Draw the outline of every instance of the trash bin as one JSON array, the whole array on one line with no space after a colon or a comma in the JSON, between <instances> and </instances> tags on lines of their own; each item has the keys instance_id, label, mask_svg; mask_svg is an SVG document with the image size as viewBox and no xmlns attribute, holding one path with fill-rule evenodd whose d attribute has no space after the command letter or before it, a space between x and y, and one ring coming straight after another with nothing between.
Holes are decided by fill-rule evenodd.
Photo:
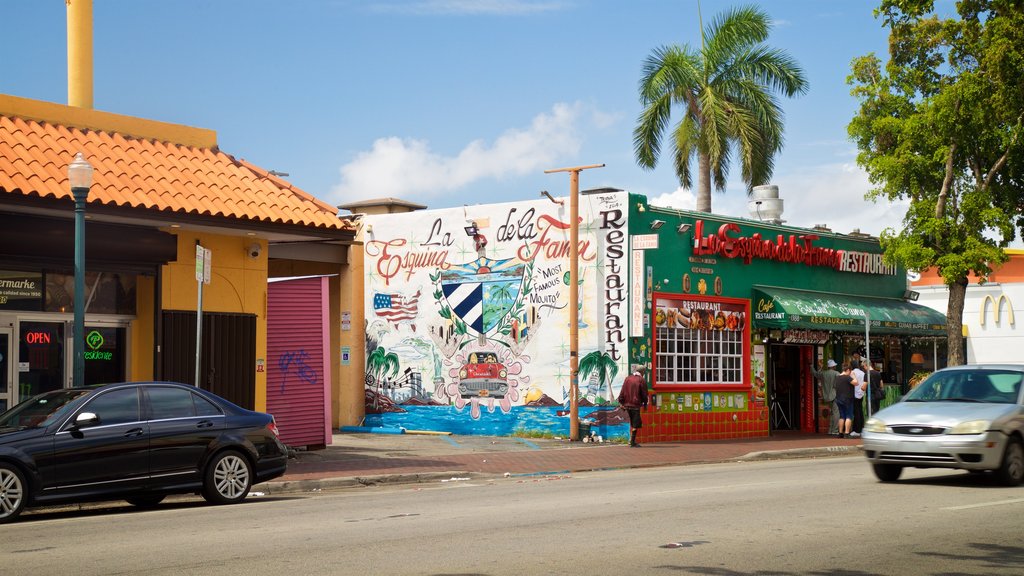
<instances>
[{"instance_id":1,"label":"trash bin","mask_svg":"<svg viewBox=\"0 0 1024 576\"><path fill-rule=\"evenodd\" d=\"M591 429L591 425L588 423L579 422L579 435L580 439L589 437L592 434Z\"/></svg>"}]
</instances>

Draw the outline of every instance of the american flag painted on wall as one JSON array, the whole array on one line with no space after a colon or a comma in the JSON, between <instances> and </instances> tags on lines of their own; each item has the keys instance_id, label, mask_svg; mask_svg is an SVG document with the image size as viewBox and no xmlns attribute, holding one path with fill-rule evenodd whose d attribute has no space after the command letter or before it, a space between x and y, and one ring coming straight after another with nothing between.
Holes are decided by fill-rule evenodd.
<instances>
[{"instance_id":1,"label":"american flag painted on wall","mask_svg":"<svg viewBox=\"0 0 1024 576\"><path fill-rule=\"evenodd\" d=\"M399 294L375 293L373 300L374 310L377 316L381 317L392 323L404 321L409 321L415 319L418 309L418 301L420 294L419 289L413 296L406 296Z\"/></svg>"}]
</instances>

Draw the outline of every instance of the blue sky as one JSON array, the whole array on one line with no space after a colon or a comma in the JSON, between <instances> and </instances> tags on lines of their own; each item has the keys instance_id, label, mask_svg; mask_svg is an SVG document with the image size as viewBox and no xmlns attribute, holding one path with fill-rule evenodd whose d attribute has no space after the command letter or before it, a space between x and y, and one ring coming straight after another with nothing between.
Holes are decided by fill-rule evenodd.
<instances>
[{"instance_id":1,"label":"blue sky","mask_svg":"<svg viewBox=\"0 0 1024 576\"><path fill-rule=\"evenodd\" d=\"M641 108L636 90L642 63L655 47L667 44L700 44L697 0L387 0L379 3L338 0L94 0L94 103L96 109L216 130L221 150L266 168L288 173L288 181L333 205L389 195L434 207L537 199L542 189L560 197L570 190L567 174L544 174L544 169L603 163L607 166L581 174L580 189L610 186L647 195L653 204L692 209L692 193L679 189L669 161L650 172L636 166L631 134ZM840 233L858 229L876 234L885 226L899 226L904 208L862 199L869 186L845 130L857 106L845 82L851 59L872 51L885 56L887 33L871 13L877 3L857 0L790 0L758 3L775 22L768 44L786 50L802 66L811 86L807 95L782 102L786 116L786 146L776 160L775 179L785 203L784 220L799 227L825 223ZM66 104L66 3L61 0L0 0L0 12L9 24L1 38L0 93ZM747 217L747 198L737 171L726 193L713 196L713 212ZM738 2L701 1L704 23Z\"/></svg>"}]
</instances>

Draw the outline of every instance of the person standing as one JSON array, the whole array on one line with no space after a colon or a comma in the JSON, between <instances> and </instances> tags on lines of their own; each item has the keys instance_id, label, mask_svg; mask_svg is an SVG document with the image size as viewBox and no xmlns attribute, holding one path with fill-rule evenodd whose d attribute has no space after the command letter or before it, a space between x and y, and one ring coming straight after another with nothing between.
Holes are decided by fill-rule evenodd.
<instances>
[{"instance_id":1,"label":"person standing","mask_svg":"<svg viewBox=\"0 0 1024 576\"><path fill-rule=\"evenodd\" d=\"M844 438L851 434L852 428L854 389L857 383L851 373L850 363L843 363L843 371L835 378L836 396L836 402L839 413L839 432L838 437Z\"/></svg>"},{"instance_id":2,"label":"person standing","mask_svg":"<svg viewBox=\"0 0 1024 576\"><path fill-rule=\"evenodd\" d=\"M630 447L641 447L636 440L637 431L642 427L641 408L646 408L648 401L647 385L644 376L645 368L637 365L631 375L627 377L624 381L617 398L618 402L628 413L630 421Z\"/></svg>"},{"instance_id":3,"label":"person standing","mask_svg":"<svg viewBox=\"0 0 1024 576\"><path fill-rule=\"evenodd\" d=\"M857 366L854 366L854 360L851 361L851 375L856 383L854 389L853 412L853 420L852 429L850 436L855 438L860 437L864 424L864 405L863 401L866 389L865 377L865 373L862 369L863 361L858 359ZM854 359L860 356L854 353Z\"/></svg>"},{"instance_id":4,"label":"person standing","mask_svg":"<svg viewBox=\"0 0 1024 576\"><path fill-rule=\"evenodd\" d=\"M871 415L877 413L880 409L881 402L885 395L883 379L880 372L874 369L872 362L866 359L864 363L866 374L865 378L870 397Z\"/></svg>"},{"instance_id":5,"label":"person standing","mask_svg":"<svg viewBox=\"0 0 1024 576\"><path fill-rule=\"evenodd\" d=\"M840 374L834 369L837 365L833 359L828 359L825 370L821 370L821 361L817 361L817 367L813 363L811 366L812 373L818 383L818 392L821 402L829 404L829 427L828 434L834 436L839 434L839 430L838 426L839 418L836 402L836 388L835 383L836 377Z\"/></svg>"}]
</instances>

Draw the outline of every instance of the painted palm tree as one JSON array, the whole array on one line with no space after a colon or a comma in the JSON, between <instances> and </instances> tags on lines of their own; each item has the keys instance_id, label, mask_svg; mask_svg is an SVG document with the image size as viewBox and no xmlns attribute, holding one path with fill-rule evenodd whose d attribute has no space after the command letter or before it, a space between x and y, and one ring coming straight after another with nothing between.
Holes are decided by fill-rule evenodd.
<instances>
[{"instance_id":1,"label":"painted palm tree","mask_svg":"<svg viewBox=\"0 0 1024 576\"><path fill-rule=\"evenodd\" d=\"M368 374L372 375L374 379L374 383L377 389L377 398L381 393L381 382L389 376L393 378L396 377L399 371L399 358L395 353L386 351L384 347L378 346L367 356L367 368Z\"/></svg>"},{"instance_id":2,"label":"painted palm tree","mask_svg":"<svg viewBox=\"0 0 1024 576\"><path fill-rule=\"evenodd\" d=\"M610 403L613 397L612 383L618 372L618 368L617 364L608 353L599 351L594 351L587 354L580 359L578 366L579 376L581 380L585 380L593 374L597 375L599 386L602 391L607 383L609 395L607 401Z\"/></svg>"},{"instance_id":3,"label":"painted palm tree","mask_svg":"<svg viewBox=\"0 0 1024 576\"><path fill-rule=\"evenodd\" d=\"M769 182L774 168L774 155L781 150L783 138L783 114L774 93L779 92L788 97L804 93L808 84L801 69L787 53L765 46L770 28L769 16L757 7L743 7L726 12L701 31L701 49L674 45L656 48L644 63L639 89L643 109L634 132L634 147L638 164L650 170L656 166L664 137L668 131L672 107L679 106L682 117L669 135L675 171L681 185L692 189L691 160L697 160L697 211L711 212L711 183L719 192L724 191L734 149L738 151L743 180L749 188Z\"/></svg>"}]
</instances>

